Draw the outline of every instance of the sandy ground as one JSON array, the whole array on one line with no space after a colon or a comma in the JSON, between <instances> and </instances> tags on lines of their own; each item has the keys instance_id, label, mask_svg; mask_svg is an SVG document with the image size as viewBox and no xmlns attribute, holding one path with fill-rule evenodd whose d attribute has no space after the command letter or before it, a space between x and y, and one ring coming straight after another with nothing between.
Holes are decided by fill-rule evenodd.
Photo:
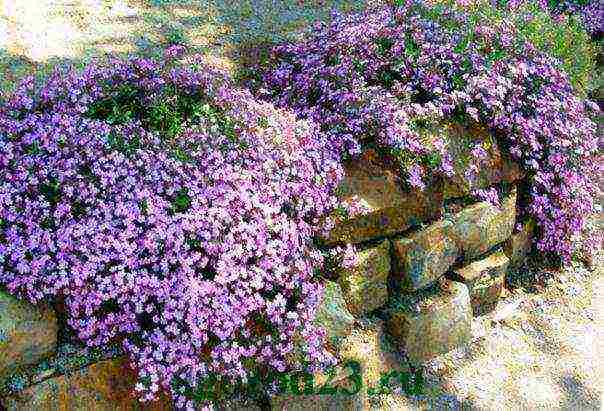
<instances>
[{"instance_id":1,"label":"sandy ground","mask_svg":"<svg viewBox=\"0 0 604 411\"><path fill-rule=\"evenodd\" d=\"M484 409L525 409L602 410L602 382L603 336L604 279L601 265L592 273L579 265L571 266L558 276L540 284L516 289L500 302L494 313L475 319L473 325L474 340L469 348L452 352L432 362L427 368L430 390L434 397L449 401L445 408ZM541 272L543 279L548 274Z\"/></svg>"},{"instance_id":2,"label":"sandy ground","mask_svg":"<svg viewBox=\"0 0 604 411\"><path fill-rule=\"evenodd\" d=\"M452 352L427 365L428 394L425 398L411 399L395 394L382 398L375 406L379 409L430 408L443 409L526 409L595 410L604 408L602 403L604 350L604 276L601 261L592 272L576 264L551 280L514 289L500 304L497 313L505 318L494 322L492 314L475 319L473 326L474 342L470 348ZM293 32L304 23L325 15L334 2L344 9L358 8L362 1L242 1L98 0L0 0L0 90L10 90L20 76L33 72L44 75L52 65L67 62L79 65L93 57L108 53L123 54L133 52L148 55L157 53L169 42L185 42L192 52L201 53L220 64L231 68L235 67L233 57L237 48L254 41L272 41Z\"/></svg>"},{"instance_id":3,"label":"sandy ground","mask_svg":"<svg viewBox=\"0 0 604 411\"><path fill-rule=\"evenodd\" d=\"M334 6L344 11L358 9L375 0L0 0L0 69L5 75L0 81L0 89L9 90L14 86L14 79L34 70L43 74L54 64L68 62L79 65L93 57L108 53L117 54L136 53L142 55L157 55L167 43L187 44L190 52L205 55L209 61L230 69L236 67L232 57L247 45L278 40L292 35L307 23L327 17Z\"/></svg>"}]
</instances>

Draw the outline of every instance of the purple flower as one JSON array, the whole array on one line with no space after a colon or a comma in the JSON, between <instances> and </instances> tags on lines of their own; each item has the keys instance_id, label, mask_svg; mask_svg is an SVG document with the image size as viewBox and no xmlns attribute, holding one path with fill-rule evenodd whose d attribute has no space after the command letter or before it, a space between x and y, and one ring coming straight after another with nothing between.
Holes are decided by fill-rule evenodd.
<instances>
[{"instance_id":1,"label":"purple flower","mask_svg":"<svg viewBox=\"0 0 604 411\"><path fill-rule=\"evenodd\" d=\"M179 58L183 56L186 52L186 47L182 45L175 44L168 47L164 52L164 56L166 60L174 60Z\"/></svg>"},{"instance_id":2,"label":"purple flower","mask_svg":"<svg viewBox=\"0 0 604 411\"><path fill-rule=\"evenodd\" d=\"M348 159L370 145L399 163L408 183L413 187L422 188L430 175L439 173L450 176L453 172L451 161L444 153L443 144L426 144L426 134L438 140L438 126L463 113L501 137L512 158L525 170L533 195L520 212L535 219L543 236L538 242L539 249L564 259L570 258L572 237L580 232L585 217L592 208L601 160L596 156L599 143L593 118L593 107L575 94L566 74L560 70L558 62L536 49L522 34L519 18L471 23L471 15L461 6L435 6L429 2L410 1L398 7L373 8L358 14L337 15L330 23L313 27L299 42L275 46L263 77L264 96L279 105L293 110L301 117L316 121L329 138L335 154ZM473 150L473 165L466 170L473 179L486 152L482 147ZM585 9L598 10L601 22L602 2L589 2ZM490 191L478 193L485 198L495 200L494 194ZM568 2L559 2L561 9L574 10ZM508 2L511 8L522 6L523 0ZM549 7L544 0L541 7Z\"/></svg>"},{"instance_id":3,"label":"purple flower","mask_svg":"<svg viewBox=\"0 0 604 411\"><path fill-rule=\"evenodd\" d=\"M250 363L279 370L300 368L308 361L312 367L321 367L333 360L324 347L324 332L313 325L312 317L320 298L320 285L313 272L323 264L313 245L320 219L331 213L337 201L333 194L343 171L325 136L314 126L253 97L249 92L235 88L223 75L203 66L196 70L143 59L135 59L88 66L82 71L55 72L46 83L36 86L27 78L0 109L0 283L14 293L35 302L54 297L65 298L69 324L89 347L121 341L140 377L135 389L145 401L164 391L171 393L177 404L188 404L187 389L195 390L210 374L235 383L257 371ZM154 126L150 113L178 109L177 98L186 97L194 101L198 115L182 117L182 130L170 136ZM108 118L120 108L104 110L104 103L118 100L129 89L143 108L132 117ZM295 344L298 355L266 340L276 334L289 347ZM182 47L167 50L170 59L182 53Z\"/></svg>"}]
</instances>

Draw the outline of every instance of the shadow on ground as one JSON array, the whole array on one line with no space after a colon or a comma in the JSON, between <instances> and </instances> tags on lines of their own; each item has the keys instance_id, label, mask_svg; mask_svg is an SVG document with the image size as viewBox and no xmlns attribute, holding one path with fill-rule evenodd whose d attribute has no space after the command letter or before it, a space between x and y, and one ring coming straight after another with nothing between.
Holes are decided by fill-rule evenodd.
<instances>
[{"instance_id":1,"label":"shadow on ground","mask_svg":"<svg viewBox=\"0 0 604 411\"><path fill-rule=\"evenodd\" d=\"M33 0L19 3L6 11L14 15L0 16L8 25L8 44L2 44L2 62L0 68L6 75L1 84L1 89L10 90L16 79L34 70L42 74L58 62L70 62L79 66L96 57L133 55L159 57L167 45L182 44L188 47L189 54L200 54L206 56L211 64L217 64L233 71L248 51L258 45L273 44L296 36L303 28L316 21L328 19L333 10L348 11L360 10L372 0L115 0L107 1L75 0L58 4L48 1L41 1L38 6ZM32 59L26 63L19 60ZM55 34L62 31L66 33L62 35Z\"/></svg>"}]
</instances>

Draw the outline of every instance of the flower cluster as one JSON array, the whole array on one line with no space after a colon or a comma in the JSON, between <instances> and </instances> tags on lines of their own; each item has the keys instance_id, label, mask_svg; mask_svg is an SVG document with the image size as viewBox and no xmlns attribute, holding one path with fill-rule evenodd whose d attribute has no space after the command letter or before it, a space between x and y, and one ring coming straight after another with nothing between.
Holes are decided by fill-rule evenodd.
<instances>
[{"instance_id":1,"label":"flower cluster","mask_svg":"<svg viewBox=\"0 0 604 411\"><path fill-rule=\"evenodd\" d=\"M0 284L33 302L54 298L65 299L69 324L90 347L120 342L127 351L140 378L136 388L144 399L151 399L163 390L171 392L179 408L192 408L190 400L198 386L209 377L242 382L257 370L284 371L308 363L317 367L333 361L323 346L324 331L312 322L323 289L315 271L322 263L321 254L312 246L318 222L335 207L334 191L343 171L317 128L232 86L222 74L201 66L183 67L139 59L89 65L82 72L57 70L43 85L28 77L0 108ZM182 52L172 49L170 58Z\"/></svg>"},{"instance_id":2,"label":"flower cluster","mask_svg":"<svg viewBox=\"0 0 604 411\"><path fill-rule=\"evenodd\" d=\"M549 13L561 22L569 16L576 16L586 31L595 38L601 36L604 29L604 4L599 0L490 0L493 5L510 9L518 9L527 5L534 5L544 11ZM471 7L483 0L454 0L455 4L462 7ZM432 3L445 2L447 0L425 0Z\"/></svg>"},{"instance_id":3,"label":"flower cluster","mask_svg":"<svg viewBox=\"0 0 604 411\"><path fill-rule=\"evenodd\" d=\"M599 0L555 0L546 1L542 0L540 5L558 18L562 18L567 15L577 16L586 30L595 38L600 37L604 31L604 3Z\"/></svg>"},{"instance_id":4,"label":"flower cluster","mask_svg":"<svg viewBox=\"0 0 604 411\"><path fill-rule=\"evenodd\" d=\"M426 137L426 130L443 121L477 122L486 125L499 142L526 171L529 185L525 212L537 220L541 233L538 248L565 259L570 256L570 238L582 229L584 218L592 208L594 189L593 178L598 172L599 162L592 159L598 148L595 125L591 118L596 106L577 97L566 75L553 60L521 36L515 19L493 21L479 18L463 8L417 1L399 1L400 6L389 6L358 14L338 15L329 23L317 23L302 41L278 45L273 50L265 73L262 93L278 105L292 108L300 116L318 122L331 141L337 154L355 157L365 146L376 146L399 161L410 185L422 188L430 173L452 173L450 159L445 157L442 140Z\"/></svg>"}]
</instances>

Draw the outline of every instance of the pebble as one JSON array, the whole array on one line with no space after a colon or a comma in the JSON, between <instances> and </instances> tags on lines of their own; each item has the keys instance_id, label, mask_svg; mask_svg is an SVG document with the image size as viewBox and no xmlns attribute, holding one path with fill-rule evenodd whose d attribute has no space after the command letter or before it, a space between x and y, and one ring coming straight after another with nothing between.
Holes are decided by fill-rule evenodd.
<instances>
[{"instance_id":1,"label":"pebble","mask_svg":"<svg viewBox=\"0 0 604 411\"><path fill-rule=\"evenodd\" d=\"M113 5L110 10L110 15L117 17L133 17L137 15L136 10L130 7L121 0L117 0Z\"/></svg>"},{"instance_id":2,"label":"pebble","mask_svg":"<svg viewBox=\"0 0 604 411\"><path fill-rule=\"evenodd\" d=\"M517 300L513 302L505 305L497 309L497 311L493 314L492 321L495 322L501 322L509 318L518 312L518 309L522 301L521 300Z\"/></svg>"},{"instance_id":3,"label":"pebble","mask_svg":"<svg viewBox=\"0 0 604 411\"><path fill-rule=\"evenodd\" d=\"M566 289L566 294L572 297L580 295L582 292L583 291L581 287L576 285L569 285Z\"/></svg>"}]
</instances>

